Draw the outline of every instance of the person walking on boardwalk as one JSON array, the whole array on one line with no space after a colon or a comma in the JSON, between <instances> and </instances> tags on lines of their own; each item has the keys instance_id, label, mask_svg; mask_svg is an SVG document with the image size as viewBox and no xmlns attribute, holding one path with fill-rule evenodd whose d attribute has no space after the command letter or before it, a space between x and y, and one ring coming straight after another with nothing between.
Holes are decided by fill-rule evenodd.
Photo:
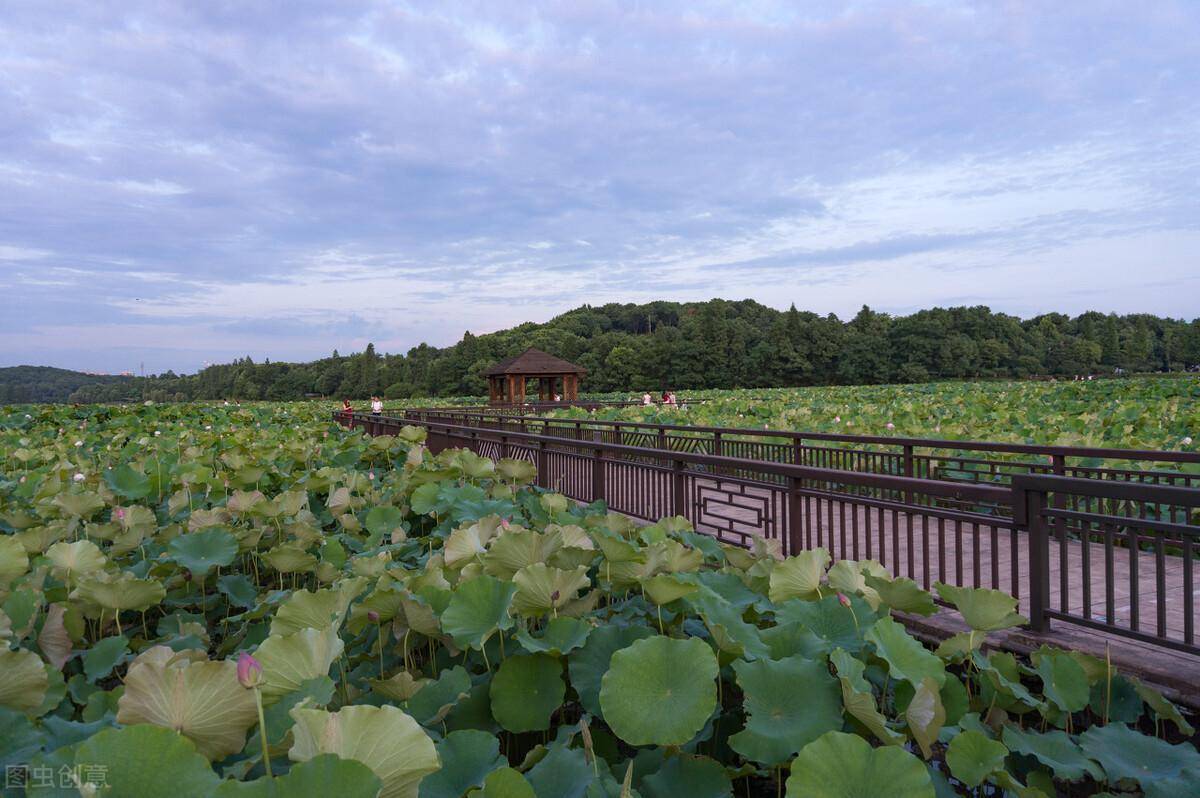
<instances>
[{"instance_id":1,"label":"person walking on boardwalk","mask_svg":"<svg viewBox=\"0 0 1200 798\"><path fill-rule=\"evenodd\" d=\"M371 409L373 414L378 415L382 413L383 409L383 403L381 397L373 396L371 400Z\"/></svg>"},{"instance_id":2,"label":"person walking on boardwalk","mask_svg":"<svg viewBox=\"0 0 1200 798\"><path fill-rule=\"evenodd\" d=\"M350 399L343 399L342 408L342 412L347 413L352 413L353 409L349 400Z\"/></svg>"},{"instance_id":3,"label":"person walking on boardwalk","mask_svg":"<svg viewBox=\"0 0 1200 798\"><path fill-rule=\"evenodd\" d=\"M653 398L649 392L644 392L642 399L642 404L645 406L649 406L653 404Z\"/></svg>"}]
</instances>

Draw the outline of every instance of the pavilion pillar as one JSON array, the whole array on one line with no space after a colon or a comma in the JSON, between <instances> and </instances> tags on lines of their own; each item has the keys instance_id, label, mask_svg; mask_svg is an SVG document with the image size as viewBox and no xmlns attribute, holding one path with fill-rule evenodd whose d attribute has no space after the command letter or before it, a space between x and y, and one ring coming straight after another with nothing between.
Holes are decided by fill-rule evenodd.
<instances>
[{"instance_id":1,"label":"pavilion pillar","mask_svg":"<svg viewBox=\"0 0 1200 798\"><path fill-rule=\"evenodd\" d=\"M518 392L518 397L516 401L517 404L525 404L526 386L526 377L523 375L518 375L517 380Z\"/></svg>"}]
</instances>

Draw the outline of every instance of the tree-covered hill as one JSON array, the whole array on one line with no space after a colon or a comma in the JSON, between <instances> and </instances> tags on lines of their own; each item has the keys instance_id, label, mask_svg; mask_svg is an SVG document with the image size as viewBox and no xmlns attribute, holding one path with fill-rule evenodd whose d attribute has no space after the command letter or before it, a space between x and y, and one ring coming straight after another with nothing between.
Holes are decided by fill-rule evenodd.
<instances>
[{"instance_id":1,"label":"tree-covered hill","mask_svg":"<svg viewBox=\"0 0 1200 798\"><path fill-rule=\"evenodd\" d=\"M752 301L713 300L697 303L661 302L578 307L543 324L528 323L487 335L466 334L456 345L440 349L423 343L404 354L380 354L370 345L363 353L333 356L304 364L240 360L181 377L171 373L133 381L134 392L154 399L293 399L312 395L359 398L378 393L391 397L485 394L484 370L495 361L534 346L588 368L584 391L646 390L854 384L1099 373L1183 370L1200 365L1200 318L1189 322L1143 314L1120 316L1089 312L1073 318L1058 313L1024 320L982 307L936 308L896 317L864 308L850 321L792 309L781 312ZM73 401L98 401L127 398L131 385L88 380L69 395Z\"/></svg>"},{"instance_id":2,"label":"tree-covered hill","mask_svg":"<svg viewBox=\"0 0 1200 798\"><path fill-rule=\"evenodd\" d=\"M140 398L141 386L130 376L98 375L51 367L22 365L13 367L0 368L0 404L33 402L38 403L68 402L72 394L86 387L100 392L108 399Z\"/></svg>"}]
</instances>

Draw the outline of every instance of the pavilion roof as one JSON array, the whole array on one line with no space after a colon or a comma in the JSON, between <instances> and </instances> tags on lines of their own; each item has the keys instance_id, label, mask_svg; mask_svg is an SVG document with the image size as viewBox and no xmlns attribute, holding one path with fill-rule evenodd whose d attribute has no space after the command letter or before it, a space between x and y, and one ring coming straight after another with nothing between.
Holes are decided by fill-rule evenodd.
<instances>
[{"instance_id":1,"label":"pavilion roof","mask_svg":"<svg viewBox=\"0 0 1200 798\"><path fill-rule=\"evenodd\" d=\"M586 374L586 369L538 349L531 347L520 354L500 361L492 366L485 372L485 376L493 376L513 374L518 375L539 375Z\"/></svg>"}]
</instances>

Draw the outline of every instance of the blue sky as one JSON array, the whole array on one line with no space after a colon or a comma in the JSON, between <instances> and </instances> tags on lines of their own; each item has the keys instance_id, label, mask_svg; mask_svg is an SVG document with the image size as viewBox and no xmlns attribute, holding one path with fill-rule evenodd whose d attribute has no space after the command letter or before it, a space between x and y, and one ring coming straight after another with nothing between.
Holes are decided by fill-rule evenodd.
<instances>
[{"instance_id":1,"label":"blue sky","mask_svg":"<svg viewBox=\"0 0 1200 798\"><path fill-rule=\"evenodd\" d=\"M0 21L0 365L31 363L100 370L188 371L243 355L293 361L366 346L392 352L550 317L582 303L741 298L849 316L863 303L898 314L933 305L981 304L1019 315L1091 309L1195 317L1200 281L1200 6L1195 0L1020 2L712 2L410 3L357 0L333 2L58 2L6 0Z\"/></svg>"}]
</instances>

